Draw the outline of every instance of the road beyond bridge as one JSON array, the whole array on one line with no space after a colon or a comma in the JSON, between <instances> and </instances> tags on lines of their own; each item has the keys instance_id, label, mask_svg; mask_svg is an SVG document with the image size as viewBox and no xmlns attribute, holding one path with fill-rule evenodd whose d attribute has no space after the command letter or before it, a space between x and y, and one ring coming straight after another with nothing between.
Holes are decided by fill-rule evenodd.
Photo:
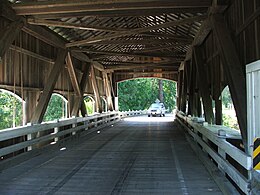
<instances>
[{"instance_id":1,"label":"road beyond bridge","mask_svg":"<svg viewBox=\"0 0 260 195\"><path fill-rule=\"evenodd\" d=\"M185 132L174 121L173 115L168 115L165 117L155 117L149 118L145 116L126 118L120 122L100 130L79 138L77 142L72 142L61 148L57 148L41 154L18 165L3 171L0 174L0 194L107 194L216 194L223 194L213 180L201 162L191 148L185 137Z\"/></svg>"}]
</instances>

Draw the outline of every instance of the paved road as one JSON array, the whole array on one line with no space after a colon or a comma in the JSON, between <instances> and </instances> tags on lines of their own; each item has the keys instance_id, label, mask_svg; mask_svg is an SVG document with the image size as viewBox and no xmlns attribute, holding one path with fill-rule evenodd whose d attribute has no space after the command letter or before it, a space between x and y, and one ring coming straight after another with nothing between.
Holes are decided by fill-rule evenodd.
<instances>
[{"instance_id":1,"label":"paved road","mask_svg":"<svg viewBox=\"0 0 260 195\"><path fill-rule=\"evenodd\" d=\"M150 118L146 117L138 117L128 118L98 133L96 132L83 138L79 144L75 145L68 145L65 150L55 150L38 156L17 166L0 173L0 194L75 194L169 194L199 194L222 194L201 163L195 155L186 140L183 132L174 125L172 116Z\"/></svg>"}]
</instances>

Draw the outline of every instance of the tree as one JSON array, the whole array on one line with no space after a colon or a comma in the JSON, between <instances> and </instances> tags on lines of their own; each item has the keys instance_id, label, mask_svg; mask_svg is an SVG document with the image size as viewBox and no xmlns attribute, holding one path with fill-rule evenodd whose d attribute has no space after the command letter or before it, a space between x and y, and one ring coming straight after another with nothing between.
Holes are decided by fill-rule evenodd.
<instances>
[{"instance_id":1,"label":"tree","mask_svg":"<svg viewBox=\"0 0 260 195\"><path fill-rule=\"evenodd\" d=\"M15 97L5 92L0 92L0 129L3 129L18 126L22 125L22 120L23 116L22 109L22 102L21 102Z\"/></svg>"},{"instance_id":2,"label":"tree","mask_svg":"<svg viewBox=\"0 0 260 195\"><path fill-rule=\"evenodd\" d=\"M84 100L85 105L87 110L87 114L90 115L94 113L94 103L92 99L88 97L87 96Z\"/></svg>"},{"instance_id":3,"label":"tree","mask_svg":"<svg viewBox=\"0 0 260 195\"><path fill-rule=\"evenodd\" d=\"M148 109L151 104L157 99L159 99L159 87L158 83L159 83L158 79L153 79L143 78L141 79L137 79L124 81L119 83L118 88L119 104L119 108L121 111L134 110L141 110ZM164 102L167 108L171 111L175 108L175 104L176 84L174 82L166 80L162 80L163 91L164 97Z\"/></svg>"},{"instance_id":4,"label":"tree","mask_svg":"<svg viewBox=\"0 0 260 195\"><path fill-rule=\"evenodd\" d=\"M227 108L231 106L232 105L233 105L232 99L231 96L229 89L228 85L227 88L226 86L222 92L222 103L226 109Z\"/></svg>"},{"instance_id":5,"label":"tree","mask_svg":"<svg viewBox=\"0 0 260 195\"><path fill-rule=\"evenodd\" d=\"M51 121L57 119L64 118L66 115L65 111L66 113L65 104L66 104L62 98L57 95L53 94L55 95L52 95L49 103L45 114L44 117L43 121Z\"/></svg>"}]
</instances>

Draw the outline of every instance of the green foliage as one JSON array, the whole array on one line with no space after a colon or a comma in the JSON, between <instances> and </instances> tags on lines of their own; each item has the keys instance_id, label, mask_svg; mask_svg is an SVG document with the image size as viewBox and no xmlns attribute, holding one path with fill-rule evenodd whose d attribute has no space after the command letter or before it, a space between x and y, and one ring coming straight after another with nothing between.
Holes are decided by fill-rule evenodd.
<instances>
[{"instance_id":1,"label":"green foliage","mask_svg":"<svg viewBox=\"0 0 260 195\"><path fill-rule=\"evenodd\" d=\"M163 80L163 85L164 97L164 101L166 108L168 108L171 113L175 108L176 104L176 83L171 81L165 80Z\"/></svg>"},{"instance_id":2,"label":"green foliage","mask_svg":"<svg viewBox=\"0 0 260 195\"><path fill-rule=\"evenodd\" d=\"M0 129L3 129L13 127L13 125L18 126L22 125L22 104L18 99L13 96L9 94L4 92L0 92ZM14 120L15 118L15 122Z\"/></svg>"},{"instance_id":3,"label":"green foliage","mask_svg":"<svg viewBox=\"0 0 260 195\"><path fill-rule=\"evenodd\" d=\"M233 105L233 104L230 92L228 87L225 87L223 91L222 92L222 105L226 108L227 108Z\"/></svg>"},{"instance_id":4,"label":"green foliage","mask_svg":"<svg viewBox=\"0 0 260 195\"><path fill-rule=\"evenodd\" d=\"M239 127L236 116L235 118L230 116L231 115L225 114L223 114L223 125L228 127L232 127L231 128L239 130Z\"/></svg>"},{"instance_id":5,"label":"green foliage","mask_svg":"<svg viewBox=\"0 0 260 195\"><path fill-rule=\"evenodd\" d=\"M118 84L119 109L122 111L133 110L141 110L148 109L151 104L157 99L159 99L159 92L158 79L153 79L144 78L140 79L128 80ZM166 80L163 80L164 100L165 106L171 111L175 108L175 104L176 84L174 82Z\"/></svg>"},{"instance_id":6,"label":"green foliage","mask_svg":"<svg viewBox=\"0 0 260 195\"><path fill-rule=\"evenodd\" d=\"M92 108L94 108L93 103L94 103L91 98L85 98L84 102L87 110L87 114L90 115L94 113L94 109Z\"/></svg>"},{"instance_id":7,"label":"green foliage","mask_svg":"<svg viewBox=\"0 0 260 195\"><path fill-rule=\"evenodd\" d=\"M66 113L65 104L66 104L62 98L57 95L52 95L46 111L44 117L43 121L51 121L57 119L64 118L66 116L65 111Z\"/></svg>"},{"instance_id":8,"label":"green foliage","mask_svg":"<svg viewBox=\"0 0 260 195\"><path fill-rule=\"evenodd\" d=\"M233 103L230 92L228 85L227 88L226 86L222 92L222 100L223 116L222 114L223 125L231 128L239 130L239 126L238 124L237 117L236 117Z\"/></svg>"}]
</instances>

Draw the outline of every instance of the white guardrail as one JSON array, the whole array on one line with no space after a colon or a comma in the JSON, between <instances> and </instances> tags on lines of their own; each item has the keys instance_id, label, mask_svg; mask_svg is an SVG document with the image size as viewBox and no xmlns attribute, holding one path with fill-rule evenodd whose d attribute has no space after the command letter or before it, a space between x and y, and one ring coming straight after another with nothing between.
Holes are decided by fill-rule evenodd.
<instances>
[{"instance_id":1,"label":"white guardrail","mask_svg":"<svg viewBox=\"0 0 260 195\"><path fill-rule=\"evenodd\" d=\"M227 156L231 157L234 161L244 168L244 172L249 176L252 169L252 158L240 149L230 143L225 139L242 139L238 131L236 134L236 131L223 126L215 125L208 125L207 123L203 122L202 118L190 117L185 116L183 113L179 112L175 115L177 119L193 138L195 142L199 144L203 151L207 153L215 162L223 173L228 175L239 188L246 194L250 194L251 188L250 183L250 179L243 175L237 166L232 165L235 163L230 163L230 158L227 160Z\"/></svg>"},{"instance_id":2,"label":"white guardrail","mask_svg":"<svg viewBox=\"0 0 260 195\"><path fill-rule=\"evenodd\" d=\"M11 157L16 156L15 152L23 150L19 153L27 153L35 149L48 145L52 145L56 143L65 138L71 137L77 134L77 135L88 130L97 130L105 127L119 121L120 119L125 117L144 114L144 111L130 111L126 112L110 112L83 117L77 117L52 121L39 124L29 124L25 126L0 130L0 156L1 158L0 163L6 159L10 159L10 153L15 155L11 155ZM19 138L19 137L24 139L13 143L13 140ZM40 134L42 136L36 136ZM35 145L36 147L32 147Z\"/></svg>"}]
</instances>

